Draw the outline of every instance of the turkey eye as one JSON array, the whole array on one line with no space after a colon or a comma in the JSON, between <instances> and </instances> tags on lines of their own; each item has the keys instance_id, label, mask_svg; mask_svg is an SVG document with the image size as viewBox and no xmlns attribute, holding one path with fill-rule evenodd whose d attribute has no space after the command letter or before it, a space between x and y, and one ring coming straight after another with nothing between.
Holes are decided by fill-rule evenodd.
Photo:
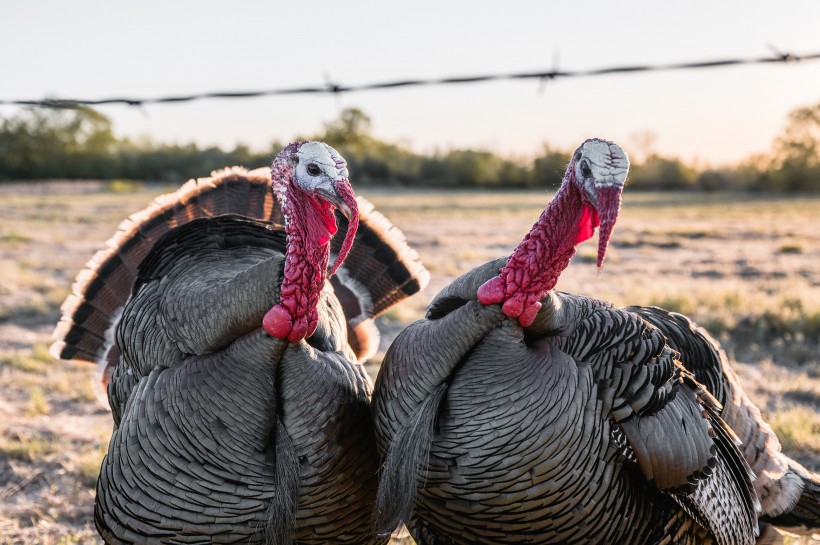
<instances>
[{"instance_id":1,"label":"turkey eye","mask_svg":"<svg viewBox=\"0 0 820 545\"><path fill-rule=\"evenodd\" d=\"M317 176L321 173L321 169L315 164L311 164L313 163L307 165L306 169L309 175L313 176Z\"/></svg>"},{"instance_id":2,"label":"turkey eye","mask_svg":"<svg viewBox=\"0 0 820 545\"><path fill-rule=\"evenodd\" d=\"M583 161L581 164L581 168L583 176L586 178L588 178L592 176L592 174L591 170L587 161Z\"/></svg>"},{"instance_id":3,"label":"turkey eye","mask_svg":"<svg viewBox=\"0 0 820 545\"><path fill-rule=\"evenodd\" d=\"M575 159L575 162L579 162L583 156L581 152L577 152L574 159Z\"/></svg>"}]
</instances>

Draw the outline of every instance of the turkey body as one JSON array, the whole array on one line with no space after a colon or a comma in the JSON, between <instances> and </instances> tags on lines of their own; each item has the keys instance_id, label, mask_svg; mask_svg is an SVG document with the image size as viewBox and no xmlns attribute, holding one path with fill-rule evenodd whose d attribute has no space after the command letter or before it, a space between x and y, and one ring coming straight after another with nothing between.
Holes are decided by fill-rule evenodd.
<instances>
[{"instance_id":1,"label":"turkey body","mask_svg":"<svg viewBox=\"0 0 820 545\"><path fill-rule=\"evenodd\" d=\"M330 543L375 544L387 541L376 536L371 521L379 465L369 407L372 384L360 362L379 344L372 317L423 287L429 276L399 231L365 201L359 198L359 227L347 258L335 275L325 281L318 298L316 331L297 343L269 335L262 327L264 314L281 299L288 243L280 203L270 187L270 170L248 171L236 168L191 182L131 217L80 275L64 308L52 351L59 358L100 363L115 425L97 485L95 524L106 543ZM338 213L339 232L329 243L330 252L338 252L349 225Z\"/></svg>"},{"instance_id":2,"label":"turkey body","mask_svg":"<svg viewBox=\"0 0 820 545\"><path fill-rule=\"evenodd\" d=\"M660 331L634 315L586 297L553 292L541 301L542 307L531 326L525 328L502 314L498 306L477 303L475 291L504 265L504 258L467 273L441 292L429 307L427 317L403 331L388 352L377 382L373 403L378 443L387 454L385 474L400 466L410 438L429 443L429 453L407 462L410 474L418 471L418 494L408 526L418 543L607 543L660 544L753 543L756 528L755 501L748 470L734 443L734 436L717 416L717 402L680 367ZM385 475L381 493L391 494L391 475ZM380 502L390 507L391 498Z\"/></svg>"},{"instance_id":3,"label":"turkey body","mask_svg":"<svg viewBox=\"0 0 820 545\"><path fill-rule=\"evenodd\" d=\"M758 534L758 521L789 527L816 528L820 517L820 480L780 453L778 440L744 393L716 343L684 317L648 306L617 309L606 303L553 290L578 245L600 228L597 265L601 266L618 213L629 166L627 154L614 142L589 138L572 155L559 191L509 258L493 261L460 277L433 299L425 318L411 325L397 337L386 356L376 384L373 406L377 442L385 457L377 501L378 531L389 532L405 521L419 544L513 543L752 544Z\"/></svg>"},{"instance_id":4,"label":"turkey body","mask_svg":"<svg viewBox=\"0 0 820 545\"><path fill-rule=\"evenodd\" d=\"M676 504L648 486L633 482L636 475L626 467L607 420L601 420L599 397L593 365L580 365L554 345L537 350L525 346L521 329L503 322L484 337L453 376L443 402L416 516L460 543L657 543L662 535L658 522L666 522L678 508ZM499 363L499 350L504 352L504 363Z\"/></svg>"},{"instance_id":5,"label":"turkey body","mask_svg":"<svg viewBox=\"0 0 820 545\"><path fill-rule=\"evenodd\" d=\"M149 529L154 538L206 535L227 542L247 542L264 537L271 509L286 510L299 493L294 523L298 542L369 543L372 532L358 511L373 502L378 461L369 420L370 381L346 343L345 317L328 284L319 306L320 325L308 342L293 344L269 336L260 329L261 319L277 294L266 288L282 275L285 237L263 224L229 216L193 221L159 242L140 271L134 293L123 311L116 337L121 354L109 391L117 426L99 479L96 517L109 541L130 541L143 536L143 519L162 518L161 526ZM287 483L290 470L296 470L295 482ZM231 295L228 301L219 300L222 293ZM327 497L332 483L334 495Z\"/></svg>"}]
</instances>

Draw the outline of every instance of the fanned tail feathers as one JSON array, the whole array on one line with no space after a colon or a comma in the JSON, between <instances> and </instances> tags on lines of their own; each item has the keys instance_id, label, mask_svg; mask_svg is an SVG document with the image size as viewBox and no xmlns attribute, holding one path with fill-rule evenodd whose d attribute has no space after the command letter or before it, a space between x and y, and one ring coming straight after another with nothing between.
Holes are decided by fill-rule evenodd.
<instances>
[{"instance_id":1,"label":"fanned tail feathers","mask_svg":"<svg viewBox=\"0 0 820 545\"><path fill-rule=\"evenodd\" d=\"M190 180L177 191L157 197L147 208L132 215L122 222L114 236L106 242L106 248L96 253L78 275L72 287L72 292L61 307L62 317L53 334L54 343L50 350L55 359L76 360L106 364L109 350L113 343L113 332L119 319L120 312L128 299L141 262L159 238L169 231L194 219L233 213L274 222L281 222L281 212L270 189L268 168L249 171L236 167L214 172L211 177Z\"/></svg>"},{"instance_id":2,"label":"fanned tail feathers","mask_svg":"<svg viewBox=\"0 0 820 545\"><path fill-rule=\"evenodd\" d=\"M86 361L100 364L105 377L116 363L117 355L110 353L120 312L130 296L140 264L161 236L196 219L232 214L277 224L283 224L281 208L270 188L270 168L261 168L249 171L239 166L214 172L211 177L190 180L177 191L159 196L147 208L132 215L120 224L114 236L107 241L106 248L96 253L78 275L69 296L61 307L62 317L53 334L52 355L57 359ZM348 292L348 304L340 297L353 334L352 344L360 343L364 347L356 351L358 355L374 352L372 318L393 304L423 288L429 279L429 274L414 251L407 246L402 233L364 199L359 196L360 222L355 242L345 264L345 269L334 282ZM332 242L332 251L338 251L347 228L347 219L340 214L339 229ZM375 347L379 341L375 332Z\"/></svg>"},{"instance_id":3,"label":"fanned tail feathers","mask_svg":"<svg viewBox=\"0 0 820 545\"><path fill-rule=\"evenodd\" d=\"M792 532L811 535L820 529L820 476L808 471L782 452L779 439L753 402L749 399L727 357L717 341L691 320L683 315L655 307L626 307L629 311L634 312L660 329L667 337L670 346L681 353L681 358L686 368L724 406L719 411L721 418L737 435L742 443L740 449L756 477L755 485L761 505L762 519Z\"/></svg>"},{"instance_id":4,"label":"fanned tail feathers","mask_svg":"<svg viewBox=\"0 0 820 545\"><path fill-rule=\"evenodd\" d=\"M430 275L422 263L416 251L407 244L403 233L384 216L374 209L374 205L359 195L357 199L360 219L354 246L332 280L334 288L348 319L348 339L358 358L364 360L376 353L378 348L379 334L372 319L391 306L423 289L429 281ZM331 252L337 255L349 222L338 210L336 216L339 231L331 243Z\"/></svg>"},{"instance_id":5,"label":"fanned tail feathers","mask_svg":"<svg viewBox=\"0 0 820 545\"><path fill-rule=\"evenodd\" d=\"M719 467L715 473L726 472L733 489L732 499L726 507L734 516L720 519L721 521L730 520L736 521L724 535L724 539L730 538L740 543L746 540L753 543L758 533L757 514L761 508L754 486L755 475L738 448L743 444L736 434L720 417L721 406L713 396L690 377L689 381L692 388L696 390L704 411L704 416L708 418L711 424L719 459ZM724 480L722 487L726 492L730 488ZM714 492L708 494L713 496ZM726 529L721 528L725 533Z\"/></svg>"}]
</instances>

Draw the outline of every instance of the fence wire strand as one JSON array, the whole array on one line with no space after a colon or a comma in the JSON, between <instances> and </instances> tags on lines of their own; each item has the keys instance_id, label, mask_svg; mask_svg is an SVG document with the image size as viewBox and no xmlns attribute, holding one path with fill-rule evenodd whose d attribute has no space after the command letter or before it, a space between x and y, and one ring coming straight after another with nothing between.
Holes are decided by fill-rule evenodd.
<instances>
[{"instance_id":1,"label":"fence wire strand","mask_svg":"<svg viewBox=\"0 0 820 545\"><path fill-rule=\"evenodd\" d=\"M99 99L52 99L30 100L0 100L0 105L11 105L56 108L72 108L82 106L95 106L115 104L123 104L131 106L142 106L148 104L179 103L207 99L240 99L284 95L315 94L336 94L375 90L385 90L403 87L469 84L506 80L525 80L532 79L544 81L565 78L579 78L618 74L628 74L655 71L669 71L714 68L741 65L783 63L793 63L820 59L820 53L797 55L789 53L777 53L772 56L759 58L713 60L661 65L642 65L611 67L587 70L565 71L559 70L422 79L409 79L353 85L343 85L336 83L328 83L322 86L310 86L252 91L229 91L194 93L194 94L148 98L118 97Z\"/></svg>"}]
</instances>

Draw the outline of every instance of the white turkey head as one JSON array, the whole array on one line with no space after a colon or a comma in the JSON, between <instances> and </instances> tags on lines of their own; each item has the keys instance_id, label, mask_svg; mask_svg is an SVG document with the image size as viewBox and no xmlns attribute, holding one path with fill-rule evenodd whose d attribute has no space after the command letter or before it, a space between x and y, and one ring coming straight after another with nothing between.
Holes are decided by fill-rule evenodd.
<instances>
[{"instance_id":1,"label":"white turkey head","mask_svg":"<svg viewBox=\"0 0 820 545\"><path fill-rule=\"evenodd\" d=\"M590 208L585 209L580 232L576 242L580 242L592 236L595 227L600 226L597 265L602 266L608 243L620 209L621 194L625 184L630 164L627 154L615 143L600 139L591 139L584 142L574 153L568 169L569 178L581 191L583 198Z\"/></svg>"},{"instance_id":2,"label":"white turkey head","mask_svg":"<svg viewBox=\"0 0 820 545\"><path fill-rule=\"evenodd\" d=\"M310 141L292 143L275 159L272 168L272 185L277 198L281 202L287 231L292 232L295 226L291 223L295 221L308 231L306 235L318 238L320 244L327 243L337 230L333 207L338 208L348 219L350 223L345 240L330 272L334 273L349 251L358 223L358 207L349 181L346 161L334 148L322 142ZM317 216L312 215L310 210L303 207L308 202Z\"/></svg>"},{"instance_id":3,"label":"white turkey head","mask_svg":"<svg viewBox=\"0 0 820 545\"><path fill-rule=\"evenodd\" d=\"M306 193L321 197L340 209L349 219L352 213L351 207L342 197L339 186L345 184L349 185L347 163L335 149L322 142L306 142L290 158L293 168L293 173L296 185Z\"/></svg>"}]
</instances>

